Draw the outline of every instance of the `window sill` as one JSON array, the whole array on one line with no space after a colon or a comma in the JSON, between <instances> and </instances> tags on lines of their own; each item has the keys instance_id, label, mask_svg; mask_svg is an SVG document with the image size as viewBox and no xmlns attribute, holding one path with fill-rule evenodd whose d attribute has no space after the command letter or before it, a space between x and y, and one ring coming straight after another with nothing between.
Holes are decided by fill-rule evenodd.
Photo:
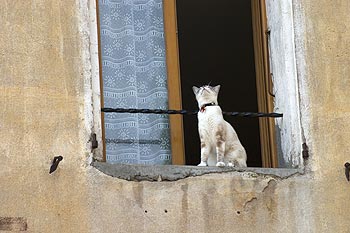
<instances>
[{"instance_id":1,"label":"window sill","mask_svg":"<svg viewBox=\"0 0 350 233\"><path fill-rule=\"evenodd\" d=\"M201 175L217 173L240 172L249 172L254 173L258 175L267 175L276 177L284 179L296 174L303 174L303 169L275 168L259 168L253 167L245 168L227 167L223 168L215 167L205 167L189 166L167 165L139 165L117 164L110 164L103 162L98 162L96 161L92 163L92 166L107 175L118 178L131 181L174 181L182 179L189 177L201 176Z\"/></svg>"}]
</instances>

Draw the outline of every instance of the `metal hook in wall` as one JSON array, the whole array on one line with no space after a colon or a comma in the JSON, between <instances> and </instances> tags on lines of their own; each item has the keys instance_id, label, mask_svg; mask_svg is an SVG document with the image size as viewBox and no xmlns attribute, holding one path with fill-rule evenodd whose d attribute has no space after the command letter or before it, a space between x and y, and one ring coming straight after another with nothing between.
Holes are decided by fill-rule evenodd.
<instances>
[{"instance_id":1,"label":"metal hook in wall","mask_svg":"<svg viewBox=\"0 0 350 233\"><path fill-rule=\"evenodd\" d=\"M50 168L49 174L53 173L57 168L60 162L61 161L63 160L63 156L55 156L52 162L52 164Z\"/></svg>"}]
</instances>

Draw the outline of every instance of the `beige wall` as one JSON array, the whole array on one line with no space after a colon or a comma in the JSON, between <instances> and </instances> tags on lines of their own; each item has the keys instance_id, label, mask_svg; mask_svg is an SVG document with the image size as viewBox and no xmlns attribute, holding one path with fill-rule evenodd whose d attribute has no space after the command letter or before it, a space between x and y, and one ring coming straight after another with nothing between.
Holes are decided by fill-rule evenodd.
<instances>
[{"instance_id":1,"label":"beige wall","mask_svg":"<svg viewBox=\"0 0 350 233\"><path fill-rule=\"evenodd\" d=\"M51 1L47 0L4 0L0 6L0 110L0 217L26 217L29 232L242 232L348 232L348 211L350 207L350 184L345 180L343 163L350 160L349 146L350 136L350 101L348 97L350 82L350 40L350 4L348 0L327 1L295 0L293 4L295 24L296 57L303 131L310 149L311 156L306 165L306 174L283 179L251 173L230 173L206 175L172 182L131 182L107 176L88 165L89 153L87 142L93 122L89 97L91 93L91 76L89 58L89 19L88 0ZM49 175L48 171L52 157L59 154L65 157L55 174Z\"/></svg>"},{"instance_id":2,"label":"beige wall","mask_svg":"<svg viewBox=\"0 0 350 233\"><path fill-rule=\"evenodd\" d=\"M73 232L68 229L76 229L76 232L88 232L89 209L87 203L87 184L85 142L85 128L83 111L84 103L84 79L83 60L81 51L82 43L82 36L80 32L78 6L78 2L73 0L57 1L35 1L7 0L0 3L0 22L1 26L0 41L0 152L0 217L26 217L28 222L28 229L32 232ZM57 155L64 156L64 166L51 177L48 172L52 158Z\"/></svg>"}]
</instances>

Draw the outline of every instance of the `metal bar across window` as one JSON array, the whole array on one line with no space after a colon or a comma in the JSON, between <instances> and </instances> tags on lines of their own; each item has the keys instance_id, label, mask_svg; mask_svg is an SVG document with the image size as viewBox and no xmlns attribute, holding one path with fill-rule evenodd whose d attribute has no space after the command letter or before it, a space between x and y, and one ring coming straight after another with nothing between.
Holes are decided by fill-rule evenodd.
<instances>
[{"instance_id":1,"label":"metal bar across window","mask_svg":"<svg viewBox=\"0 0 350 233\"><path fill-rule=\"evenodd\" d=\"M153 114L173 114L192 115L196 115L198 112L198 110L173 110L153 109L143 109L127 108L129 109L123 108L102 108L101 111L107 113L132 113ZM224 115L226 115L238 117L267 117L278 118L283 117L283 113L266 113L256 112L258 113L252 112L223 112Z\"/></svg>"}]
</instances>

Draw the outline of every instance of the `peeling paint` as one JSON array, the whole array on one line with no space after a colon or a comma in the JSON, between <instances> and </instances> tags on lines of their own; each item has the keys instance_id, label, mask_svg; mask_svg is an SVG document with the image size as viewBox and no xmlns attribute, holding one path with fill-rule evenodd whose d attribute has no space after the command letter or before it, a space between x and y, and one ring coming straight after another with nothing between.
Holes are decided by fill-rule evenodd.
<instances>
[{"instance_id":1,"label":"peeling paint","mask_svg":"<svg viewBox=\"0 0 350 233\"><path fill-rule=\"evenodd\" d=\"M298 83L296 65L294 37L294 30L293 11L292 0L286 0L282 1L276 0L266 0L267 15L268 27L270 31L268 41L270 60L270 64L272 75L274 97L274 112L283 112L283 118L275 119L276 129L278 144L278 156L279 166L294 168L303 166L301 158L302 145L301 134Z\"/></svg>"},{"instance_id":2,"label":"peeling paint","mask_svg":"<svg viewBox=\"0 0 350 233\"><path fill-rule=\"evenodd\" d=\"M245 209L250 208L250 205L255 205L253 204L257 201L257 197L253 197L251 198L247 201L245 202L243 206L243 210L248 211Z\"/></svg>"}]
</instances>

